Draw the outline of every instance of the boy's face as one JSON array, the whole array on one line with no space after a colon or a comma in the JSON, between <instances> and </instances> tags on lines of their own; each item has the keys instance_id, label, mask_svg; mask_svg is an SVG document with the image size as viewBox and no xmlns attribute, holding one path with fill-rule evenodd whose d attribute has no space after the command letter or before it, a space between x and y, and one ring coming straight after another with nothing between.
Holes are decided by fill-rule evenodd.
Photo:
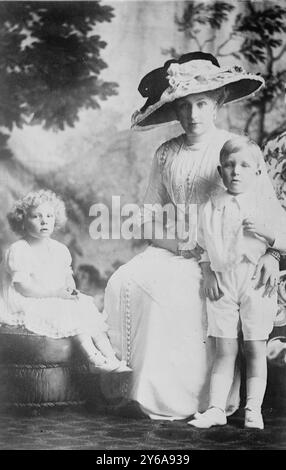
<instances>
[{"instance_id":1,"label":"boy's face","mask_svg":"<svg viewBox=\"0 0 286 470\"><path fill-rule=\"evenodd\" d=\"M224 157L218 169L220 175L226 188L227 188L230 193L235 195L249 191L253 186L256 180L256 178L260 173L257 162L250 152L243 149Z\"/></svg>"}]
</instances>

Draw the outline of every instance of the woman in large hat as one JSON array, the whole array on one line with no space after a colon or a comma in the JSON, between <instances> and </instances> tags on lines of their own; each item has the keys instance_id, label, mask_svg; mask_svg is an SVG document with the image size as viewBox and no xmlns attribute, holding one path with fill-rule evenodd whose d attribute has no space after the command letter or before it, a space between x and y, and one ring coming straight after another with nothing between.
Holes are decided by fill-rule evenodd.
<instances>
[{"instance_id":1,"label":"woman in large hat","mask_svg":"<svg viewBox=\"0 0 286 470\"><path fill-rule=\"evenodd\" d=\"M121 387L127 399L136 401L144 412L152 418L165 419L182 419L206 408L208 400L208 382L214 354L214 344L206 334L206 319L205 302L200 289L201 273L198 261L199 255L196 245L195 219L189 221L189 236L187 241L178 232L176 238L165 236L160 239L152 237L152 226L155 213L145 211L142 222L151 242L149 247L115 272L108 282L105 297L105 309L110 327L109 331L112 343L118 354L128 361L133 370L132 378ZM159 207L169 203L177 208L177 221L185 218L182 207L188 212L190 205L199 205L207 200L212 192L221 189L221 183L217 170L220 148L233 134L215 127L216 113L221 105L247 97L259 90L265 81L259 76L247 73L240 67L221 67L212 55L200 52L182 55L178 60L170 60L162 67L152 71L142 79L139 88L141 95L147 98L146 104L132 116L132 128L142 130L179 120L185 133L166 142L158 148L154 157L149 184L144 202ZM258 272L263 271L267 294L273 293L278 275L278 262L269 252L259 261ZM273 209L283 217L283 212L275 196L266 173L261 178L264 196L273 202ZM239 379L236 375L229 399L228 413L232 412L239 407ZM164 235L169 227L164 225Z\"/></svg>"}]
</instances>

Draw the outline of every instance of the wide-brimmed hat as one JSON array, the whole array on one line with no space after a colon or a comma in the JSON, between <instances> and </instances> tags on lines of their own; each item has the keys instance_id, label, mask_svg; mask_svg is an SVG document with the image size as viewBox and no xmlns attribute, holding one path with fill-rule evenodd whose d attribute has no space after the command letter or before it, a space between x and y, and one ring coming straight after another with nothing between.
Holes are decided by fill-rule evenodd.
<instances>
[{"instance_id":1,"label":"wide-brimmed hat","mask_svg":"<svg viewBox=\"0 0 286 470\"><path fill-rule=\"evenodd\" d=\"M207 92L223 88L226 90L224 103L234 102L250 96L259 90L264 84L264 79L259 75L248 73L240 66L220 66L216 58L211 54L200 52L193 52L183 55L178 59L168 60L163 67L158 68L145 75L141 81L138 88L141 95L147 99L146 103L140 110L135 112L132 117L132 129L143 130L148 129L177 120L177 118L173 103L177 99L192 94Z\"/></svg>"}]
</instances>

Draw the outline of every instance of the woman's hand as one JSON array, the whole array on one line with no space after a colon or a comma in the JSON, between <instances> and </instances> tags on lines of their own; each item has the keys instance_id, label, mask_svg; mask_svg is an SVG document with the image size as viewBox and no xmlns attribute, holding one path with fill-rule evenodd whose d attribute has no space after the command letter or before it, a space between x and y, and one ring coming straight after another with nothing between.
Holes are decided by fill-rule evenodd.
<instances>
[{"instance_id":1,"label":"woman's hand","mask_svg":"<svg viewBox=\"0 0 286 470\"><path fill-rule=\"evenodd\" d=\"M175 254L177 254L178 245L177 240L173 240L161 239L163 240L157 239L152 239L152 245L158 248L162 248L167 250Z\"/></svg>"},{"instance_id":2,"label":"woman's hand","mask_svg":"<svg viewBox=\"0 0 286 470\"><path fill-rule=\"evenodd\" d=\"M187 259L194 258L198 260L198 262L201 258L201 256L204 251L198 244L194 247L196 248L188 249L184 249L184 248L180 250L180 255Z\"/></svg>"},{"instance_id":3,"label":"woman's hand","mask_svg":"<svg viewBox=\"0 0 286 470\"><path fill-rule=\"evenodd\" d=\"M277 291L279 279L279 263L270 253L266 253L259 260L254 273L252 279L259 279L254 289L258 289L265 285L265 290L263 296L267 296L270 297L274 295Z\"/></svg>"},{"instance_id":4,"label":"woman's hand","mask_svg":"<svg viewBox=\"0 0 286 470\"><path fill-rule=\"evenodd\" d=\"M211 301L215 301L220 299L223 295L223 293L219 287L216 275L215 274L210 267L210 263L201 263L202 270L203 274L203 290L205 294Z\"/></svg>"},{"instance_id":5,"label":"woman's hand","mask_svg":"<svg viewBox=\"0 0 286 470\"><path fill-rule=\"evenodd\" d=\"M144 238L145 240L149 240L154 247L165 249L175 254L177 254L178 247L178 243L176 239L174 238L168 238L168 233L167 235L166 229L163 229L162 238L157 238L153 237L153 228L154 230L154 234L162 232L162 228L159 223L156 227L156 224L154 225L153 221L149 221L144 224Z\"/></svg>"}]
</instances>

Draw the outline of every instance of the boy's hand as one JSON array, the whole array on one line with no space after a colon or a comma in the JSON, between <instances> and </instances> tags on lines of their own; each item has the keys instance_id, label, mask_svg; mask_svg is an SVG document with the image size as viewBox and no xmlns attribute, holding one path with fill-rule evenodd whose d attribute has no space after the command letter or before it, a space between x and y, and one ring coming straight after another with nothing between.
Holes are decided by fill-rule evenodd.
<instances>
[{"instance_id":1,"label":"boy's hand","mask_svg":"<svg viewBox=\"0 0 286 470\"><path fill-rule=\"evenodd\" d=\"M224 294L223 293L219 287L217 279L215 274L214 271L212 271L210 267L203 269L203 289L205 294L211 301L215 301L220 299Z\"/></svg>"},{"instance_id":2,"label":"boy's hand","mask_svg":"<svg viewBox=\"0 0 286 470\"><path fill-rule=\"evenodd\" d=\"M242 224L244 232L249 234L252 235L257 235L262 237L266 239L267 242L271 245L273 245L275 241L275 235L273 232L271 227L264 222L263 222L262 222L249 217L244 219Z\"/></svg>"}]
</instances>

